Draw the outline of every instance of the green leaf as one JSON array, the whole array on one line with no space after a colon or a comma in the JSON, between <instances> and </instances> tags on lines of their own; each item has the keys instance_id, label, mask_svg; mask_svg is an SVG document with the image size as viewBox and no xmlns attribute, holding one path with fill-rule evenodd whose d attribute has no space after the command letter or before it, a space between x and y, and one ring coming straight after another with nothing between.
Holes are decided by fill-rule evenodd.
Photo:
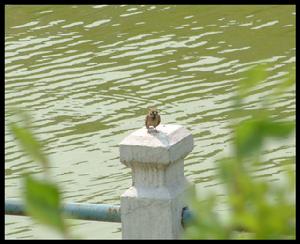
<instances>
[{"instance_id":1,"label":"green leaf","mask_svg":"<svg viewBox=\"0 0 300 244\"><path fill-rule=\"evenodd\" d=\"M267 77L266 66L262 64L261 65L257 65L246 72L246 78L242 80L238 88L238 93L240 97L244 97L248 91L261 82Z\"/></svg>"},{"instance_id":2,"label":"green leaf","mask_svg":"<svg viewBox=\"0 0 300 244\"><path fill-rule=\"evenodd\" d=\"M264 139L270 137L280 138L284 138L294 131L295 126L295 122L276 122L262 116L262 117L255 119L251 119L243 122L237 127L235 135L235 143L237 155L242 158L250 155L254 153L258 153L262 146Z\"/></svg>"},{"instance_id":3,"label":"green leaf","mask_svg":"<svg viewBox=\"0 0 300 244\"><path fill-rule=\"evenodd\" d=\"M275 122L271 120L267 120L263 125L263 130L266 137L270 137L281 138L287 137L289 135L294 131L295 127L295 123L293 122Z\"/></svg>"},{"instance_id":4,"label":"green leaf","mask_svg":"<svg viewBox=\"0 0 300 244\"><path fill-rule=\"evenodd\" d=\"M22 122L23 127L28 127L32 123L31 118L31 117L27 111L14 106L8 106L7 109L7 113L10 115L16 116L18 119L19 117L18 121Z\"/></svg>"},{"instance_id":5,"label":"green leaf","mask_svg":"<svg viewBox=\"0 0 300 244\"><path fill-rule=\"evenodd\" d=\"M33 160L37 161L41 163L42 163L43 167L47 168L48 164L48 160L46 156L44 154L42 150L42 146L40 143L34 136L30 130L19 126L14 123L11 123L8 125L12 133L16 138L21 146L25 152L29 154Z\"/></svg>"},{"instance_id":6,"label":"green leaf","mask_svg":"<svg viewBox=\"0 0 300 244\"><path fill-rule=\"evenodd\" d=\"M237 128L235 134L235 144L237 156L241 158L248 156L254 153L259 151L262 145L263 139L262 122L259 120L249 120L242 122Z\"/></svg>"},{"instance_id":7,"label":"green leaf","mask_svg":"<svg viewBox=\"0 0 300 244\"><path fill-rule=\"evenodd\" d=\"M36 220L53 228L63 233L67 230L62 216L60 202L60 194L58 189L56 185L52 183L39 180L35 179L30 175L26 175L24 179L25 181L25 205L27 213L31 216Z\"/></svg>"},{"instance_id":8,"label":"green leaf","mask_svg":"<svg viewBox=\"0 0 300 244\"><path fill-rule=\"evenodd\" d=\"M295 86L295 72L290 72L286 75L285 79L276 86L272 95L272 96L276 97L283 93L288 89L293 86Z\"/></svg>"}]
</instances>

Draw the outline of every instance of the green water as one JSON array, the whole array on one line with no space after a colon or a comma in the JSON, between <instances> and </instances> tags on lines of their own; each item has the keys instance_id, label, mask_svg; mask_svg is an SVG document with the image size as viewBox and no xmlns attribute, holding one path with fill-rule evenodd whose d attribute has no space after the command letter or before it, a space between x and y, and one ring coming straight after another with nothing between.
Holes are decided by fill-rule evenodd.
<instances>
[{"instance_id":1,"label":"green water","mask_svg":"<svg viewBox=\"0 0 300 244\"><path fill-rule=\"evenodd\" d=\"M52 176L61 186L65 202L79 202L119 204L119 197L131 184L131 171L119 162L118 143L131 132L143 126L147 106L155 105L160 109L163 124L181 124L193 132L195 147L185 160L185 175L194 182L200 191L218 191L222 198L222 185L215 177L215 160L229 153L232 139L230 126L233 115L232 97L238 83L253 64L269 63L269 75L263 84L259 85L247 101L244 110L258 108L260 101L280 80L295 64L295 6L290 5L251 5L247 6L197 5L184 6L168 5L42 5L28 6L6 5L5 11L5 106L16 106L25 110L32 116L33 128L37 135L43 142L52 164ZM21 174L28 171L39 174L41 167L27 159L5 127L5 198L19 198L22 190ZM270 180L280 180L281 165L295 160L295 137L285 140L283 145L270 141L264 153L265 165L257 169L257 174ZM5 239L46 238L57 238L56 234L35 223L30 218L5 215ZM83 238L100 239L121 238L121 224L73 220L71 231ZM295 120L295 91L284 92L272 106L272 117ZM12 114L6 110L5 121L12 119Z\"/></svg>"}]
</instances>

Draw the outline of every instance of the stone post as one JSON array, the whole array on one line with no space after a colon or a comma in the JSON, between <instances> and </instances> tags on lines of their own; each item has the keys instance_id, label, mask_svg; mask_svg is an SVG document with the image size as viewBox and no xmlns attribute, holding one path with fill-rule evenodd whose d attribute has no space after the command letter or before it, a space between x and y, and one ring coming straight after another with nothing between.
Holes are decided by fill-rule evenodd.
<instances>
[{"instance_id":1,"label":"stone post","mask_svg":"<svg viewBox=\"0 0 300 244\"><path fill-rule=\"evenodd\" d=\"M148 133L146 128L142 128L133 132L125 138L120 144L120 159L122 163L131 168L132 172L132 186L121 195L121 207L122 239L180 239L183 228L181 224L182 210L186 205L185 200L185 193L189 184L184 175L184 158L193 148L193 138L190 132L180 125L174 125L168 124L158 126L157 131L153 130Z\"/></svg>"}]
</instances>

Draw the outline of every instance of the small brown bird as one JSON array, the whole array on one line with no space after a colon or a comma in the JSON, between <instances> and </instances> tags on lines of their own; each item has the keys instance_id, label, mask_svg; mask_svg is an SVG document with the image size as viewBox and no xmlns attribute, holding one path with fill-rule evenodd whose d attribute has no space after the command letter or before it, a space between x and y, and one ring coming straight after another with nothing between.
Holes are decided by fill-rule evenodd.
<instances>
[{"instance_id":1,"label":"small brown bird","mask_svg":"<svg viewBox=\"0 0 300 244\"><path fill-rule=\"evenodd\" d=\"M149 111L146 117L145 122L146 128L148 129L148 133L149 131L150 126L153 126L156 131L156 127L160 124L161 120L160 116L157 109L152 107L153 108L149 108Z\"/></svg>"}]
</instances>

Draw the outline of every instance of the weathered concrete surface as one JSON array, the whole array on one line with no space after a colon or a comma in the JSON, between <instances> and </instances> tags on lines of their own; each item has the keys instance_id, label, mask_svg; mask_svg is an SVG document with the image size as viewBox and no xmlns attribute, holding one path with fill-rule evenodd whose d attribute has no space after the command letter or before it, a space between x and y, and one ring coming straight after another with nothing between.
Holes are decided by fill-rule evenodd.
<instances>
[{"instance_id":1,"label":"weathered concrete surface","mask_svg":"<svg viewBox=\"0 0 300 244\"><path fill-rule=\"evenodd\" d=\"M146 128L139 129L128 136L120 143L120 161L132 169L133 184L121 197L121 207L122 235L123 239L179 239L182 232L181 217L183 207L186 206L184 197L186 190L189 185L184 175L184 158L193 148L193 138L189 131L179 125L161 125L157 127L157 133L153 129L149 134Z\"/></svg>"},{"instance_id":2,"label":"weathered concrete surface","mask_svg":"<svg viewBox=\"0 0 300 244\"><path fill-rule=\"evenodd\" d=\"M142 128L134 132L125 138L120 144L120 157L121 162L125 164L128 162L151 163L164 164L168 164L186 156L193 148L193 140L192 136L188 130L183 127L179 125L172 125L159 125L157 128L158 133L153 130L149 133L148 133L146 128Z\"/></svg>"}]
</instances>

